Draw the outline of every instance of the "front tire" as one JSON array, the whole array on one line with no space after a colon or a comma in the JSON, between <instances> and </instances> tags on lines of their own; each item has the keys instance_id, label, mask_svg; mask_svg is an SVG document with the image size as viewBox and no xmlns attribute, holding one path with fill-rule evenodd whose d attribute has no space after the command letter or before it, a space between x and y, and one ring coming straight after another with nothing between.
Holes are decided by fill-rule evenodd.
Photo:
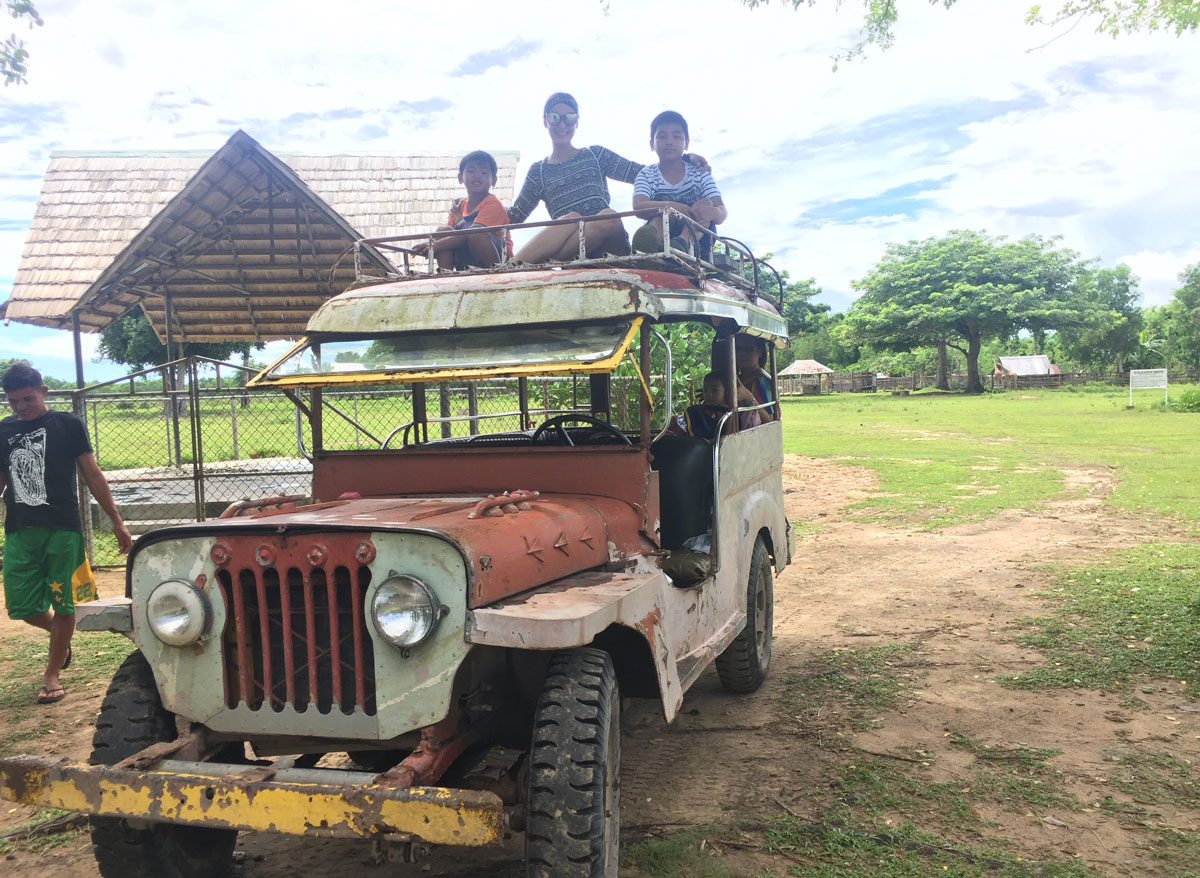
<instances>
[{"instance_id":1,"label":"front tire","mask_svg":"<svg viewBox=\"0 0 1200 878\"><path fill-rule=\"evenodd\" d=\"M752 555L746 591L746 626L715 661L721 685L729 692L744 694L756 691L766 678L772 652L773 620L773 578L769 551L763 538L759 536L756 540Z\"/></svg>"},{"instance_id":2,"label":"front tire","mask_svg":"<svg viewBox=\"0 0 1200 878\"><path fill-rule=\"evenodd\" d=\"M549 664L545 684L535 712L531 752L526 833L526 865L528 878L616 878L618 865L619 843L620 696L612 660L606 652L592 648L579 648L556 655Z\"/></svg>"},{"instance_id":3,"label":"front tire","mask_svg":"<svg viewBox=\"0 0 1200 878\"><path fill-rule=\"evenodd\" d=\"M135 829L121 818L90 817L90 827L93 849L99 871L104 878L218 878L230 874L238 831L158 823ZM150 666L139 650L129 656L115 674L102 703L97 721L90 764L112 765L155 743L174 740L176 733L174 715L163 708Z\"/></svg>"}]
</instances>

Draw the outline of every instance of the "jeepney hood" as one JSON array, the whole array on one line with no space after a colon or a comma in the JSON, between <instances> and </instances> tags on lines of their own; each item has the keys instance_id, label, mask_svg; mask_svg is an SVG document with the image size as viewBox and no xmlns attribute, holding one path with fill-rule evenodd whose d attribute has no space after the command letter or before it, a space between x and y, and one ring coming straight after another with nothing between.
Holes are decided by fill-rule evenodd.
<instances>
[{"instance_id":1,"label":"jeepney hood","mask_svg":"<svg viewBox=\"0 0 1200 878\"><path fill-rule=\"evenodd\" d=\"M454 544L462 554L468 573L468 607L474 609L569 575L623 560L652 548L641 532L654 526L644 520L644 511L622 501L590 495L519 493L513 495L387 498L353 498L207 521L202 523L162 529L139 541L133 555L145 545L185 533L211 535L214 545L225 540L241 542L242 536L310 540L317 552L328 551L324 544L337 539L331 532L403 531L437 536Z\"/></svg>"}]
</instances>

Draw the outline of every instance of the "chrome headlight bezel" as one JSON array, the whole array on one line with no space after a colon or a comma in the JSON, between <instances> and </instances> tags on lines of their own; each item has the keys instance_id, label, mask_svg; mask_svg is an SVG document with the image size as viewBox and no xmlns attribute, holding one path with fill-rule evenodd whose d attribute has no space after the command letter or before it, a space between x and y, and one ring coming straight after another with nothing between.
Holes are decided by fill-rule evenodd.
<instances>
[{"instance_id":1,"label":"chrome headlight bezel","mask_svg":"<svg viewBox=\"0 0 1200 878\"><path fill-rule=\"evenodd\" d=\"M211 627L213 613L211 602L203 590L194 583L181 579L167 579L156 586L146 601L146 619L147 625L159 641L168 646L185 647L195 643L207 634Z\"/></svg>"},{"instance_id":2,"label":"chrome headlight bezel","mask_svg":"<svg viewBox=\"0 0 1200 878\"><path fill-rule=\"evenodd\" d=\"M368 612L375 630L383 640L400 649L409 649L429 639L448 610L438 599L434 590L415 576L391 572L375 590L370 601Z\"/></svg>"}]
</instances>

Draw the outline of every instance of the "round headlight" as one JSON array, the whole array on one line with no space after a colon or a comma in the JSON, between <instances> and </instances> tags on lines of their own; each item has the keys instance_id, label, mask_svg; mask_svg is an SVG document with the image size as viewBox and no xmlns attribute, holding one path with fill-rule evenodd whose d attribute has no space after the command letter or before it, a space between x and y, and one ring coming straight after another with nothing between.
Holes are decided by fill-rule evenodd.
<instances>
[{"instance_id":1,"label":"round headlight","mask_svg":"<svg viewBox=\"0 0 1200 878\"><path fill-rule=\"evenodd\" d=\"M149 626L158 639L168 645L178 647L186 646L198 640L208 628L211 618L211 605L203 591L193 584L182 580L168 580L158 584L147 601L146 616Z\"/></svg>"},{"instance_id":2,"label":"round headlight","mask_svg":"<svg viewBox=\"0 0 1200 878\"><path fill-rule=\"evenodd\" d=\"M434 630L444 611L431 589L418 579L405 575L393 575L384 580L376 591L371 602L371 616L379 634L390 643L398 647L411 647L424 641Z\"/></svg>"}]
</instances>

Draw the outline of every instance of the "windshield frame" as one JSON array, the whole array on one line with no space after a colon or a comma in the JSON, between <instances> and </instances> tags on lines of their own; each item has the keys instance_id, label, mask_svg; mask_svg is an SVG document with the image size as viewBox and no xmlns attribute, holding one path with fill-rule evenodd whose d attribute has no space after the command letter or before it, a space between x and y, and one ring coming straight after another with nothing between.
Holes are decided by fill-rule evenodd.
<instances>
[{"instance_id":1,"label":"windshield frame","mask_svg":"<svg viewBox=\"0 0 1200 878\"><path fill-rule=\"evenodd\" d=\"M435 383L458 379L474 379L498 377L521 377L554 374L587 374L613 372L627 352L645 320L641 315L617 322L626 326L612 353L587 363L574 360L556 360L534 363L511 363L500 365L461 366L431 369L409 369L399 368L277 375L271 374L275 369L299 353L325 341L336 339L323 336L316 338L306 336L246 383L248 387L273 387L304 388L395 383ZM345 336L344 341L367 340L371 336ZM429 337L444 333L420 333Z\"/></svg>"}]
</instances>

